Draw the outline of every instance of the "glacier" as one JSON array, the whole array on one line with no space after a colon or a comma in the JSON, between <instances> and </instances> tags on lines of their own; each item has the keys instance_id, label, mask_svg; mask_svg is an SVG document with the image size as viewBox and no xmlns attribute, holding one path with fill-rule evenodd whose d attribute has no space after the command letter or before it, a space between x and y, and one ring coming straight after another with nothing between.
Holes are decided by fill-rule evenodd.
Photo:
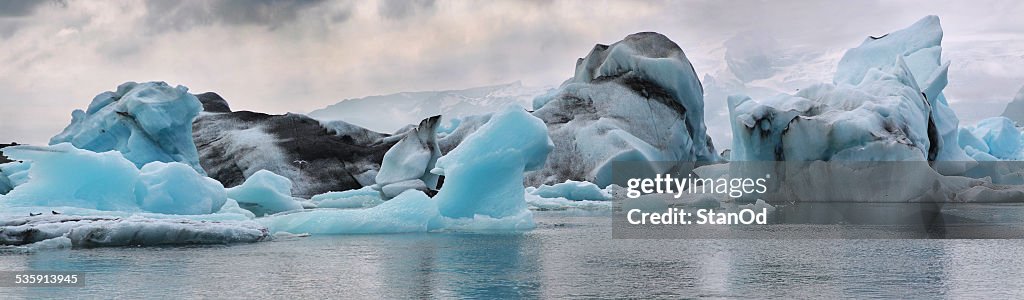
<instances>
[{"instance_id":1,"label":"glacier","mask_svg":"<svg viewBox=\"0 0 1024 300\"><path fill-rule=\"evenodd\" d=\"M192 122L202 109L202 103L183 86L172 87L164 82L150 82L142 83L128 82L118 86L117 90L102 93L96 96L89 105L86 111L76 110L72 113L72 121L64 130L49 141L51 145L67 142L79 148L100 152L115 150L120 152L129 160L139 167L153 161L166 162L180 162L188 165L201 174L206 174L199 162L199 158L192 137Z\"/></svg>"},{"instance_id":2,"label":"glacier","mask_svg":"<svg viewBox=\"0 0 1024 300\"><path fill-rule=\"evenodd\" d=\"M456 119L476 115L492 113L499 110L508 104L515 104L525 108L530 108L530 104L535 96L542 94L552 88L544 86L527 86L517 81L511 83L456 90L408 92L343 100L323 108L311 111L308 116L326 122L342 120L346 122L380 132L395 132L408 124L414 124L433 115L442 115L449 119ZM369 111L376 112L372 114L363 113Z\"/></svg>"},{"instance_id":3,"label":"glacier","mask_svg":"<svg viewBox=\"0 0 1024 300\"><path fill-rule=\"evenodd\" d=\"M542 167L553 146L543 122L517 106L508 106L497 114L448 154L438 159L432 173L445 176L445 183L432 199L420 191L407 190L392 199L370 208L356 209L319 209L284 213L256 219L273 233L284 232L293 233L326 234L423 232L443 230L521 230L534 228L532 214L526 205L523 181L523 172Z\"/></svg>"}]
</instances>

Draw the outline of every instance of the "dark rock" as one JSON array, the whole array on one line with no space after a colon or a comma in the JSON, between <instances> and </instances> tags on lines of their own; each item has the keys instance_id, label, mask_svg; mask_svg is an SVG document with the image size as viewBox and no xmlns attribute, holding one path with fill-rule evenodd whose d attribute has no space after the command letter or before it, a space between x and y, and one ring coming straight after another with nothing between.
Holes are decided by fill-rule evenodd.
<instances>
[{"instance_id":1,"label":"dark rock","mask_svg":"<svg viewBox=\"0 0 1024 300\"><path fill-rule=\"evenodd\" d=\"M204 93L195 95L203 105L203 111L210 112L232 112L226 100L221 97L221 96L214 92L208 92Z\"/></svg>"},{"instance_id":2,"label":"dark rock","mask_svg":"<svg viewBox=\"0 0 1024 300\"><path fill-rule=\"evenodd\" d=\"M12 161L6 157L2 155L2 152L0 152L0 164L10 162ZM18 143L14 142L7 144L0 143L0 149L7 147L20 145Z\"/></svg>"}]
</instances>

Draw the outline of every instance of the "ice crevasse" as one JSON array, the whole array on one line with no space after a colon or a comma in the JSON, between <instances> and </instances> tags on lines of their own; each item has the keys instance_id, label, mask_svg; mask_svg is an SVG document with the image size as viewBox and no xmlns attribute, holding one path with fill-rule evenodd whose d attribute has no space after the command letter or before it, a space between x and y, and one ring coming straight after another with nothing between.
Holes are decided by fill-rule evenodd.
<instances>
[{"instance_id":1,"label":"ice crevasse","mask_svg":"<svg viewBox=\"0 0 1024 300\"><path fill-rule=\"evenodd\" d=\"M370 208L360 209L318 209L279 214L256 220L274 232L331 234L424 232L442 230L517 230L534 228L532 214L527 208L523 183L524 172L543 167L548 154L553 147L544 123L517 106L508 106L493 117L448 154L438 159L432 173L445 176L445 183L432 199L418 190L408 190L388 201Z\"/></svg>"}]
</instances>

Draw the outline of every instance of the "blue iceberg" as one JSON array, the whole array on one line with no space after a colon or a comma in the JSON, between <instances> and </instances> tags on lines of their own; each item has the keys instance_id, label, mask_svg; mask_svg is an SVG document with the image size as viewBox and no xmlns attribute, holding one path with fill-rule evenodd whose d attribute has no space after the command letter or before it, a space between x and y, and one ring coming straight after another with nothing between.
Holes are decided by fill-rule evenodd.
<instances>
[{"instance_id":1,"label":"blue iceberg","mask_svg":"<svg viewBox=\"0 0 1024 300\"><path fill-rule=\"evenodd\" d=\"M320 209L283 213L256 220L274 232L325 234L424 232L442 230L520 230L534 228L532 214L527 208L523 183L523 172L542 167L553 146L543 122L517 106L510 106L494 116L447 155L439 158L432 173L445 176L444 183L437 195L431 198L417 190L408 190L388 201L374 207L362 209Z\"/></svg>"}]
</instances>

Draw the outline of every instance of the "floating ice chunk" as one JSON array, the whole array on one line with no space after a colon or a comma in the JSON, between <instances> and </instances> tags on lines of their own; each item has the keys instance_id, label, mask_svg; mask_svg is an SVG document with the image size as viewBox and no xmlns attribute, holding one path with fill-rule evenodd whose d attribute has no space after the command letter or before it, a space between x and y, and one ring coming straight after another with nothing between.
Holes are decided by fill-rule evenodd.
<instances>
[{"instance_id":1,"label":"floating ice chunk","mask_svg":"<svg viewBox=\"0 0 1024 300\"><path fill-rule=\"evenodd\" d=\"M961 127L959 130L958 142L961 148L963 148L966 153L968 147L972 148L976 151L987 153L990 151L988 144L973 134L970 127Z\"/></svg>"},{"instance_id":2,"label":"floating ice chunk","mask_svg":"<svg viewBox=\"0 0 1024 300\"><path fill-rule=\"evenodd\" d=\"M236 200L232 199L226 199L223 206L218 210L217 214L236 214L244 216L247 219L252 219L256 217L255 214L248 210L242 208Z\"/></svg>"},{"instance_id":3,"label":"floating ice chunk","mask_svg":"<svg viewBox=\"0 0 1024 300\"><path fill-rule=\"evenodd\" d=\"M220 244L263 241L268 235L267 229L253 222L245 221L225 222L196 221L188 219L158 219L135 216L123 218L117 217L91 217L60 215L45 215L40 216L0 220L0 245L25 245L63 237L68 239L75 248L111 246L141 246L203 244Z\"/></svg>"},{"instance_id":4,"label":"floating ice chunk","mask_svg":"<svg viewBox=\"0 0 1024 300\"><path fill-rule=\"evenodd\" d=\"M322 209L280 214L256 220L269 228L271 232L278 232L283 231L295 233L326 234L359 234L382 233L423 232L440 229L440 217L437 212L436 203L420 191L410 190L392 199L374 207L365 209L348 209L342 210Z\"/></svg>"},{"instance_id":5,"label":"floating ice chunk","mask_svg":"<svg viewBox=\"0 0 1024 300\"><path fill-rule=\"evenodd\" d=\"M745 209L750 209L756 211L754 212L759 212L763 209L769 212L772 212L776 210L776 208L768 203L761 199L756 199L755 203L740 205L738 205L738 209L742 210Z\"/></svg>"},{"instance_id":6,"label":"floating ice chunk","mask_svg":"<svg viewBox=\"0 0 1024 300\"><path fill-rule=\"evenodd\" d=\"M933 160L937 151L934 134L930 134L930 110L903 59L896 58L894 65L869 71L857 86L847 85L818 84L804 89L794 95L782 95L758 101L745 97L730 97L730 113L733 118L733 147L730 161L785 161L844 160L865 161L896 160Z\"/></svg>"},{"instance_id":7,"label":"floating ice chunk","mask_svg":"<svg viewBox=\"0 0 1024 300\"><path fill-rule=\"evenodd\" d=\"M139 211L134 191L139 175L139 171L134 164L126 159L119 153L114 151L99 153L79 149L67 143L63 143L47 147L19 146L4 148L4 154L14 159L32 161L28 174L30 179L0 198L0 206L66 206L104 210Z\"/></svg>"},{"instance_id":8,"label":"floating ice chunk","mask_svg":"<svg viewBox=\"0 0 1024 300\"><path fill-rule=\"evenodd\" d=\"M207 214L219 211L225 204L227 197L223 186L215 180L198 174L193 169L186 165L178 163L151 162L142 167L135 190L135 194L140 208L147 211L168 214Z\"/></svg>"},{"instance_id":9,"label":"floating ice chunk","mask_svg":"<svg viewBox=\"0 0 1024 300\"><path fill-rule=\"evenodd\" d=\"M28 179L28 170L31 163L29 162L10 162L6 163L0 164L0 195L5 194L17 186L27 181Z\"/></svg>"},{"instance_id":10,"label":"floating ice chunk","mask_svg":"<svg viewBox=\"0 0 1024 300\"><path fill-rule=\"evenodd\" d=\"M255 173L239 186L227 189L227 196L232 199L236 200L241 207L252 212L257 216L262 216L287 211L303 209L302 205L291 196L292 183L289 179L266 170L260 170Z\"/></svg>"},{"instance_id":11,"label":"floating ice chunk","mask_svg":"<svg viewBox=\"0 0 1024 300\"><path fill-rule=\"evenodd\" d=\"M679 46L661 34L646 32L633 34L611 45L596 45L587 56L578 61L574 76L556 90L537 97L534 101L534 114L547 124L555 145L546 168L527 174L527 184L533 186L558 183L568 179L589 181L603 187L611 183L611 165L617 161L717 161L719 158L706 132L702 87L690 62Z\"/></svg>"},{"instance_id":12,"label":"floating ice chunk","mask_svg":"<svg viewBox=\"0 0 1024 300\"><path fill-rule=\"evenodd\" d=\"M960 130L965 129L970 132L970 136L960 135L965 137L968 140L960 144L965 147L969 146L973 147L977 150L985 152L995 157L1002 159L1018 159L1022 147L1021 138L1021 133L1015 126L1013 121L1005 117L994 117L981 120L974 126L968 127ZM979 139L984 144L978 144Z\"/></svg>"},{"instance_id":13,"label":"floating ice chunk","mask_svg":"<svg viewBox=\"0 0 1024 300\"><path fill-rule=\"evenodd\" d=\"M367 209L319 209L279 214L256 220L276 232L294 232L320 234L423 232L449 229L462 230L520 230L534 228L532 214L526 207L523 179L523 172L542 166L552 145L543 122L516 106L510 106L492 117L491 121L469 136L459 146L437 161L437 171L446 174L444 186L432 200L420 191L409 190L382 204Z\"/></svg>"},{"instance_id":14,"label":"floating ice chunk","mask_svg":"<svg viewBox=\"0 0 1024 300\"><path fill-rule=\"evenodd\" d=\"M879 67L891 65L897 60L904 60L917 86L929 103L930 117L929 121L937 134L932 142L937 150L934 155L934 160L945 161L965 161L970 160L957 144L959 120L948 104L942 92L948 82L947 77L949 62L941 63L941 42L943 33L938 16L931 15L924 18L907 28L879 37L868 37L861 45L846 52L838 65L834 79L836 85L848 84L856 86L869 79L871 71ZM939 168L940 172L946 174L961 174L964 170L958 168L947 170Z\"/></svg>"},{"instance_id":15,"label":"floating ice chunk","mask_svg":"<svg viewBox=\"0 0 1024 300\"><path fill-rule=\"evenodd\" d=\"M105 92L95 97L86 111L77 110L72 113L72 121L61 133L51 138L50 145L68 142L79 148L100 152L115 150L120 152L139 168L152 161L185 163L201 174L207 174L199 164L198 153L192 137L192 122L202 109L202 103L183 86L172 87L163 82L150 82L139 84L132 81L119 86L115 92Z\"/></svg>"},{"instance_id":16,"label":"floating ice chunk","mask_svg":"<svg viewBox=\"0 0 1024 300\"><path fill-rule=\"evenodd\" d=\"M437 189L439 175L430 173L441 154L436 137L436 128L440 120L440 116L435 116L423 120L418 127L411 129L401 140L385 153L381 167L377 174L375 187L383 193L384 197L389 199L408 189L429 190Z\"/></svg>"},{"instance_id":17,"label":"floating ice chunk","mask_svg":"<svg viewBox=\"0 0 1024 300\"><path fill-rule=\"evenodd\" d=\"M67 249L72 248L72 240L64 235L59 237L53 238L33 243L27 246L30 251L50 250Z\"/></svg>"},{"instance_id":18,"label":"floating ice chunk","mask_svg":"<svg viewBox=\"0 0 1024 300\"><path fill-rule=\"evenodd\" d=\"M373 207L383 202L379 191L375 190L371 187L366 187L356 190L351 190L339 192L330 192L313 196L310 200L317 204L317 208L356 208Z\"/></svg>"},{"instance_id":19,"label":"floating ice chunk","mask_svg":"<svg viewBox=\"0 0 1024 300\"><path fill-rule=\"evenodd\" d=\"M27 171L29 180L19 185L6 195L0 197L0 206L13 207L37 206L44 207L71 207L110 211L146 211L170 214L208 214L218 211L224 204L226 198L223 187L217 182L198 173L187 165L175 162L168 163L156 162L145 165L141 171L117 151L98 153L76 148L67 142L47 147L19 146L5 148L4 153L10 157L31 162Z\"/></svg>"},{"instance_id":20,"label":"floating ice chunk","mask_svg":"<svg viewBox=\"0 0 1024 300\"><path fill-rule=\"evenodd\" d=\"M443 187L435 197L441 215L451 218L463 218L483 215L495 218L509 217L525 210L523 178L524 172L544 167L548 153L553 149L553 143L549 137L544 122L528 113L518 106L510 106L494 115L489 122L480 127L477 132L469 136L459 146L436 162L437 168L443 170L446 180Z\"/></svg>"},{"instance_id":21,"label":"floating ice chunk","mask_svg":"<svg viewBox=\"0 0 1024 300\"><path fill-rule=\"evenodd\" d=\"M526 196L527 203L531 209L543 211L557 211L573 209L599 211L604 211L611 210L613 206L611 201L597 200L572 200L561 197L554 197L550 198L546 197L542 197L535 194L531 194L528 189Z\"/></svg>"},{"instance_id":22,"label":"floating ice chunk","mask_svg":"<svg viewBox=\"0 0 1024 300\"><path fill-rule=\"evenodd\" d=\"M545 185L535 188L530 187L525 190L529 193L545 198L564 198L570 200L586 200L603 201L612 199L612 195L608 192L594 184L589 182L568 180L565 182L552 185Z\"/></svg>"}]
</instances>

